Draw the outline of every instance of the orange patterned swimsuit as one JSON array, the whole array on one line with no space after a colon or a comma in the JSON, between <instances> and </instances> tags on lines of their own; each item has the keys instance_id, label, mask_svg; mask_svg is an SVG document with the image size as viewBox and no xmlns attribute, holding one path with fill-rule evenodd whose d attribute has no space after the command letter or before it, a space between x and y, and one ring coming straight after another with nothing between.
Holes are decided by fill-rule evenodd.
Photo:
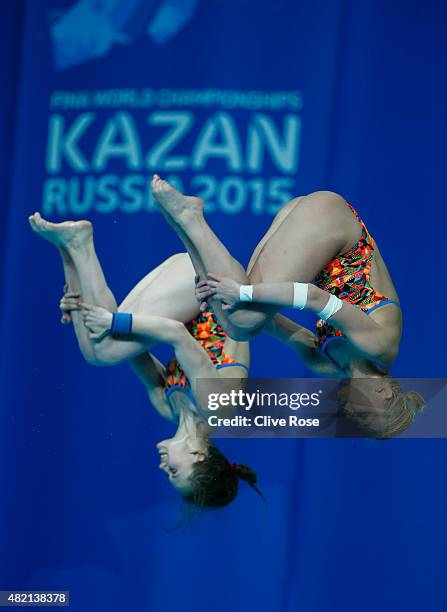
<instances>
[{"instance_id":1,"label":"orange patterned swimsuit","mask_svg":"<svg viewBox=\"0 0 447 612\"><path fill-rule=\"evenodd\" d=\"M247 366L237 361L225 353L224 345L227 335L222 328L216 319L213 311L210 310L200 314L185 325L189 332L205 350L211 360L215 365L217 369L232 366L241 366L248 370ZM186 375L176 357L174 356L170 361L166 368L167 374L165 381L165 395L168 400L171 393L176 390L180 390L187 393L193 401L190 383Z\"/></svg>"},{"instance_id":2,"label":"orange patterned swimsuit","mask_svg":"<svg viewBox=\"0 0 447 612\"><path fill-rule=\"evenodd\" d=\"M362 235L359 241L347 252L334 258L320 271L315 279L315 284L322 289L359 308L368 315L381 306L392 303L400 307L398 303L379 293L370 285L370 276L373 256L375 248L375 242L358 214L350 204L346 202L362 227ZM327 356L340 368L339 364L335 362L327 351L328 343L336 338L345 338L341 331L328 323L320 319L317 323L317 335L320 347Z\"/></svg>"}]
</instances>

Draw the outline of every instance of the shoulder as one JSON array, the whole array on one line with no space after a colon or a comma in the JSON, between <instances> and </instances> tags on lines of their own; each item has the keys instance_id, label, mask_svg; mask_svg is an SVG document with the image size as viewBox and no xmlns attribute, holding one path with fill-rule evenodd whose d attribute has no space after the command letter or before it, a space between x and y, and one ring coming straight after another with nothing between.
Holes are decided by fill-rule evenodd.
<instances>
[{"instance_id":1,"label":"shoulder","mask_svg":"<svg viewBox=\"0 0 447 612\"><path fill-rule=\"evenodd\" d=\"M395 359L399 351L399 347L402 334L402 312L400 307L394 304L388 304L370 314L369 318L379 325L384 344L384 350L381 356L380 356L384 363L392 363Z\"/></svg>"},{"instance_id":2,"label":"shoulder","mask_svg":"<svg viewBox=\"0 0 447 612\"><path fill-rule=\"evenodd\" d=\"M367 316L381 327L387 335L400 338L402 331L402 311L400 305L401 304L392 303L386 304L376 309Z\"/></svg>"}]
</instances>

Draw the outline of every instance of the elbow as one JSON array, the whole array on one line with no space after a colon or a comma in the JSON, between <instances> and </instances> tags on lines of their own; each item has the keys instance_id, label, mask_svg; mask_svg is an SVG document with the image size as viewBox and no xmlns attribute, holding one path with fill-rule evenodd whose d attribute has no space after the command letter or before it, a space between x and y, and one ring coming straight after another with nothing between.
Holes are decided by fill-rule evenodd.
<instances>
[{"instance_id":1,"label":"elbow","mask_svg":"<svg viewBox=\"0 0 447 612\"><path fill-rule=\"evenodd\" d=\"M88 350L83 350L81 347L81 353L85 361L90 365L94 366L99 365L97 361L97 359L96 355L94 351L90 346Z\"/></svg>"},{"instance_id":2,"label":"elbow","mask_svg":"<svg viewBox=\"0 0 447 612\"><path fill-rule=\"evenodd\" d=\"M162 340L168 344L170 344L175 347L176 345L184 343L184 341L190 337L190 333L186 327L182 322L174 320L166 319L164 327L165 336Z\"/></svg>"},{"instance_id":3,"label":"elbow","mask_svg":"<svg viewBox=\"0 0 447 612\"><path fill-rule=\"evenodd\" d=\"M83 355L85 360L89 365L94 366L100 366L105 365L94 355L88 354L90 355Z\"/></svg>"},{"instance_id":4,"label":"elbow","mask_svg":"<svg viewBox=\"0 0 447 612\"><path fill-rule=\"evenodd\" d=\"M97 367L103 367L115 365L121 363L122 359L118 358L113 352L109 350L105 347L101 347L100 342L95 348L93 353L84 356L87 362L90 365Z\"/></svg>"}]
</instances>

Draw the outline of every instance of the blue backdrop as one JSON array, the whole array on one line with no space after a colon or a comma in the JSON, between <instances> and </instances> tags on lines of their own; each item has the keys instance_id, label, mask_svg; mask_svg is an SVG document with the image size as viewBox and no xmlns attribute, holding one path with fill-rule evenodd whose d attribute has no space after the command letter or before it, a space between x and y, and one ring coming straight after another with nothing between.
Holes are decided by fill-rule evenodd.
<instances>
[{"instance_id":1,"label":"blue backdrop","mask_svg":"<svg viewBox=\"0 0 447 612\"><path fill-rule=\"evenodd\" d=\"M0 589L70 589L73 610L227 611L312 612L343 611L445 611L447 604L444 581L447 446L443 440L308 440L226 440L222 445L230 459L254 467L268 501L267 509L243 486L238 501L220 512L207 513L185 531L167 532L178 521L178 500L156 468L155 442L172 431L152 411L143 389L126 366L94 369L81 360L71 329L59 325L58 305L63 279L56 251L29 231L26 216L37 209L53 219L88 217L95 225L97 248L110 284L120 300L146 272L182 247L151 202L146 181L155 170L187 191L206 195L210 222L232 252L244 264L278 208L291 195L327 188L341 193L360 211L389 265L402 302L405 328L400 356L393 369L396 376L445 377L442 305L446 298L444 225L446 220L444 188L447 103L445 73L447 7L439 1L323 0L307 3L295 0L196 0L34 0L0 8L3 86L1 101L0 187L4 205L0 210L2 265L0 372L1 395L0 460ZM292 353L264 335L253 341L253 373L257 376L298 376L306 373Z\"/></svg>"}]
</instances>

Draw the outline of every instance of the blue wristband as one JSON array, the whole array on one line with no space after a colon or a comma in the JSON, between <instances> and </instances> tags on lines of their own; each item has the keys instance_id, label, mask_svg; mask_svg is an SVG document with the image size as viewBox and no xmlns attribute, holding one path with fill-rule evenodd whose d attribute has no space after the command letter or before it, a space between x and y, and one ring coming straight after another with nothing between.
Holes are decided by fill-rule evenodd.
<instances>
[{"instance_id":1,"label":"blue wristband","mask_svg":"<svg viewBox=\"0 0 447 612\"><path fill-rule=\"evenodd\" d=\"M132 330L132 314L115 312L113 314L111 330L113 334L117 333L124 334L130 334Z\"/></svg>"}]
</instances>

